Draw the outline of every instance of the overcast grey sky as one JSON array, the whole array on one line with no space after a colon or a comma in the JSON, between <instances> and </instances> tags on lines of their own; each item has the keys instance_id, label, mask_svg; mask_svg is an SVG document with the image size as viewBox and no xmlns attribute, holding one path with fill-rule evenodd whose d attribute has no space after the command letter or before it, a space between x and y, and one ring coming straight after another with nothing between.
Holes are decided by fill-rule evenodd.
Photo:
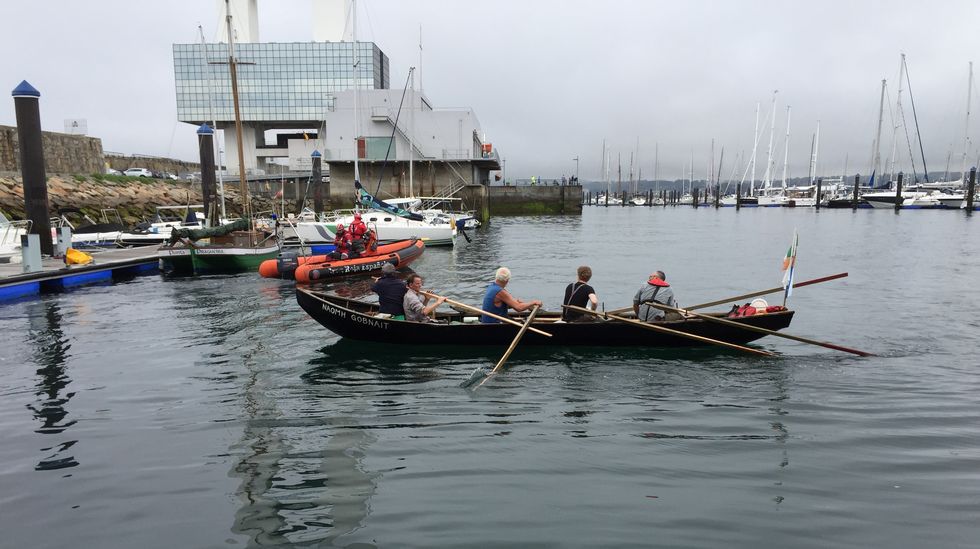
<instances>
[{"instance_id":1,"label":"overcast grey sky","mask_svg":"<svg viewBox=\"0 0 980 549\"><path fill-rule=\"evenodd\" d=\"M603 137L625 163L639 138L639 162L645 178L653 176L654 146L659 142L661 178L680 178L693 153L696 177L704 177L713 137L718 155L725 146L725 178L738 152L751 153L757 102L765 119L774 89L778 89L776 129L777 174L781 174L785 108L791 104L790 177L807 175L812 135L820 119L818 172L837 175L849 153L849 172L867 173L877 118L881 78L888 79L889 107L894 111L901 52L906 55L929 171L944 171L948 152L953 151L952 170L959 168L963 151L968 65L980 51L980 1L649 1L505 0L487 1L359 0L358 40L375 41L390 58L392 88L402 87L409 67L418 64L419 24L423 35L422 84L435 107L473 107L488 137L506 160L507 177L556 177L573 173L578 155L582 180L599 178ZM41 91L42 127L61 132L65 118L87 118L90 135L102 138L105 150L197 160L193 127L177 122L171 44L198 42L197 25L202 24L209 41L216 39L219 20L213 0L136 1L132 0L0 2L0 33L5 45L0 71L10 91L24 78ZM311 0L259 0L259 24L261 41L311 41ZM970 138L978 140L980 95L974 85ZM887 106L881 157L891 156L892 135ZM10 98L0 112L0 124L15 125L13 102ZM761 137L758 176L761 180L769 138ZM898 148L905 171L909 168L904 134ZM970 166L977 161L977 142L970 143ZM912 124L907 96L904 101L908 123Z\"/></svg>"}]
</instances>

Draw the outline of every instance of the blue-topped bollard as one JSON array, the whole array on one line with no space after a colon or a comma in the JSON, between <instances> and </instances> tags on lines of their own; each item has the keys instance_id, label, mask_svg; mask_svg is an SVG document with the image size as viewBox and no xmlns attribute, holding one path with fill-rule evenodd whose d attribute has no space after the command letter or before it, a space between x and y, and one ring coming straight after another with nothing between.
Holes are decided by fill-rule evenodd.
<instances>
[{"instance_id":1,"label":"blue-topped bollard","mask_svg":"<svg viewBox=\"0 0 980 549\"><path fill-rule=\"evenodd\" d=\"M24 190L25 216L32 221L31 232L39 235L40 252L49 256L53 253L45 169L39 108L40 93L25 80L13 90L12 95L14 99L20 153L19 157Z\"/></svg>"}]
</instances>

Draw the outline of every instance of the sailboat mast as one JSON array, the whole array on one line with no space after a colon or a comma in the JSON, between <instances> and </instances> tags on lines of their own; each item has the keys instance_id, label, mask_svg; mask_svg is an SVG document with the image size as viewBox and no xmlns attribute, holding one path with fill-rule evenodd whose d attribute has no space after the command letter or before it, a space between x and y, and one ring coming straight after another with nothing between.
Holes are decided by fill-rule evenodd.
<instances>
[{"instance_id":1,"label":"sailboat mast","mask_svg":"<svg viewBox=\"0 0 980 549\"><path fill-rule=\"evenodd\" d=\"M820 120L817 120L813 151L812 162L813 178L817 178L817 162L819 146L820 126Z\"/></svg>"},{"instance_id":2,"label":"sailboat mast","mask_svg":"<svg viewBox=\"0 0 980 549\"><path fill-rule=\"evenodd\" d=\"M359 131L359 116L358 99L359 77L358 73L359 59L359 54L356 37L356 16L357 8L356 0L352 0L352 29L351 33L352 37L351 43L352 43L353 58L352 65L353 89L354 147L354 181L359 183L359 144L360 140Z\"/></svg>"},{"instance_id":3,"label":"sailboat mast","mask_svg":"<svg viewBox=\"0 0 980 549\"><path fill-rule=\"evenodd\" d=\"M606 142L603 138L602 155L602 177L604 178L606 185L606 200L608 203L608 196L610 192L610 186L608 164L608 159L606 147Z\"/></svg>"},{"instance_id":4,"label":"sailboat mast","mask_svg":"<svg viewBox=\"0 0 980 549\"><path fill-rule=\"evenodd\" d=\"M749 192L749 196L754 196L754 183L756 176L756 168L757 148L759 136L758 134L759 130L759 125L760 103L757 101L754 141L751 160L751 176Z\"/></svg>"},{"instance_id":5,"label":"sailboat mast","mask_svg":"<svg viewBox=\"0 0 980 549\"><path fill-rule=\"evenodd\" d=\"M617 164L618 162L617 173L617 195L622 195L622 164L621 153L618 153L618 157Z\"/></svg>"},{"instance_id":6,"label":"sailboat mast","mask_svg":"<svg viewBox=\"0 0 980 549\"><path fill-rule=\"evenodd\" d=\"M229 0L226 0L226 21L228 37L229 63L233 100L239 169L240 189L243 212L243 217L250 219L250 214L248 188L243 149L243 129L241 120L237 76L237 69L234 51L234 35L232 25L232 16L230 11Z\"/></svg>"},{"instance_id":7,"label":"sailboat mast","mask_svg":"<svg viewBox=\"0 0 980 549\"><path fill-rule=\"evenodd\" d=\"M969 63L969 71L967 97L966 114L964 134L964 149L962 161L961 178L962 183L965 185L966 181L966 166L968 151L968 144L969 120L971 104L973 72L973 64L971 60Z\"/></svg>"},{"instance_id":8,"label":"sailboat mast","mask_svg":"<svg viewBox=\"0 0 980 549\"><path fill-rule=\"evenodd\" d=\"M886 79L882 79L881 84L881 91L879 109L879 116L877 125L876 136L873 144L871 168L873 174L880 170L880 140L883 115L884 99L885 93Z\"/></svg>"},{"instance_id":9,"label":"sailboat mast","mask_svg":"<svg viewBox=\"0 0 980 549\"><path fill-rule=\"evenodd\" d=\"M415 95L414 81L415 75L414 76L415 67L411 67L410 70L411 101L410 106L410 119L409 142L409 196L414 198L414 174L413 170L414 164L414 136L415 104L416 100Z\"/></svg>"},{"instance_id":10,"label":"sailboat mast","mask_svg":"<svg viewBox=\"0 0 980 549\"><path fill-rule=\"evenodd\" d=\"M896 168L897 162L897 152L898 130L904 125L904 116L902 108L902 96L904 80L904 66L905 54L902 52L898 83L898 90L897 92L895 118L893 128L893 145L890 174L893 181L895 172L901 168Z\"/></svg>"},{"instance_id":11,"label":"sailboat mast","mask_svg":"<svg viewBox=\"0 0 980 549\"><path fill-rule=\"evenodd\" d=\"M709 168L708 179L706 183L706 188L715 180L714 174L715 142L715 138L712 138L711 143L711 158L709 162Z\"/></svg>"},{"instance_id":12,"label":"sailboat mast","mask_svg":"<svg viewBox=\"0 0 980 549\"><path fill-rule=\"evenodd\" d=\"M917 116L914 101L914 97L911 91L910 76L909 78L907 66L903 56L903 65L910 98L910 103L912 108L914 121L916 129L916 136L919 144L920 152L923 164L924 178L927 184L929 182L929 176L924 153L924 147L921 139L921 135L917 120Z\"/></svg>"},{"instance_id":13,"label":"sailboat mast","mask_svg":"<svg viewBox=\"0 0 980 549\"><path fill-rule=\"evenodd\" d=\"M629 193L632 197L633 191L633 166L634 154L631 150L630 156L629 171L629 181L628 183Z\"/></svg>"},{"instance_id":14,"label":"sailboat mast","mask_svg":"<svg viewBox=\"0 0 980 549\"><path fill-rule=\"evenodd\" d=\"M787 105L786 130L784 148L784 160L782 178L782 186L784 193L787 186L788 153L790 134L791 106Z\"/></svg>"},{"instance_id":15,"label":"sailboat mast","mask_svg":"<svg viewBox=\"0 0 980 549\"><path fill-rule=\"evenodd\" d=\"M218 129L213 104L211 84L213 78L211 65L207 59L207 47L202 26L199 24L199 31L201 38L203 62L207 68L208 96L208 104L209 110L212 120L212 126L215 131L214 139L215 155L218 160L217 178L218 186L218 192L220 196L220 214L222 219L226 218L226 212L222 170L221 148L218 140L217 129Z\"/></svg>"},{"instance_id":16,"label":"sailboat mast","mask_svg":"<svg viewBox=\"0 0 980 549\"><path fill-rule=\"evenodd\" d=\"M770 190L772 173L771 174L772 162L772 153L774 137L775 117L776 97L778 93L778 90L774 90L772 99L772 103L770 113L771 120L770 133L767 155L767 162L763 185L767 193Z\"/></svg>"},{"instance_id":17,"label":"sailboat mast","mask_svg":"<svg viewBox=\"0 0 980 549\"><path fill-rule=\"evenodd\" d=\"M815 138L815 134L811 136L811 159L808 171L808 184L811 185L813 184L814 172L814 160L813 162L814 154Z\"/></svg>"},{"instance_id":18,"label":"sailboat mast","mask_svg":"<svg viewBox=\"0 0 980 549\"><path fill-rule=\"evenodd\" d=\"M659 184L659 144L658 141L655 145L655 158L654 175L654 179L658 196L660 191Z\"/></svg>"}]
</instances>

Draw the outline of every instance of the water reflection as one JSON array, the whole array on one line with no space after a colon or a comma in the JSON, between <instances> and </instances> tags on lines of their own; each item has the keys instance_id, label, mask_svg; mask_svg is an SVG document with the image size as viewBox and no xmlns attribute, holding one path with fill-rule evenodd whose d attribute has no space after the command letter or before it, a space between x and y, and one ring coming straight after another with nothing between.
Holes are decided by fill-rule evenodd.
<instances>
[{"instance_id":1,"label":"water reflection","mask_svg":"<svg viewBox=\"0 0 980 549\"><path fill-rule=\"evenodd\" d=\"M318 404L328 397L315 389L290 401L278 401L267 392L252 360L247 357L246 365L250 373L243 396L246 419L241 443L234 449L243 453L231 474L242 479L239 492L244 503L236 513L233 532L249 536L249 547L279 546L286 544L332 545L340 538L361 528L370 511L368 503L376 490L379 473L367 472L362 462L376 435L358 425L357 413L326 414L330 407ZM303 407L293 410L286 408L294 404Z\"/></svg>"},{"instance_id":2,"label":"water reflection","mask_svg":"<svg viewBox=\"0 0 980 549\"><path fill-rule=\"evenodd\" d=\"M35 394L38 398L36 402L26 406L33 412L34 418L42 424L34 431L46 435L59 435L76 423L76 420L67 420L69 413L66 406L75 393L67 390L72 381L65 370L70 344L62 329L62 316L60 308L56 300L45 300L30 303L28 341L35 347L31 360L40 367L36 372L38 379ZM75 439L40 449L50 453L35 466L35 470L55 470L74 467L79 464L73 456L63 454L77 443Z\"/></svg>"}]
</instances>

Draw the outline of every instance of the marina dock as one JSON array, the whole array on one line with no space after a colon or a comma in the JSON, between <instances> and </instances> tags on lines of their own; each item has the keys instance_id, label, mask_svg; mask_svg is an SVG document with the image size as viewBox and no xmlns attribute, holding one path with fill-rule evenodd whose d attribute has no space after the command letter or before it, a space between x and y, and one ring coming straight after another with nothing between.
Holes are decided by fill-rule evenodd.
<instances>
[{"instance_id":1,"label":"marina dock","mask_svg":"<svg viewBox=\"0 0 980 549\"><path fill-rule=\"evenodd\" d=\"M47 292L54 292L81 285L110 282L144 274L154 273L158 271L157 247L122 248L90 252L94 260L89 264L67 266L61 258L43 257L41 270L23 273L23 263L0 263L0 302Z\"/></svg>"}]
</instances>

